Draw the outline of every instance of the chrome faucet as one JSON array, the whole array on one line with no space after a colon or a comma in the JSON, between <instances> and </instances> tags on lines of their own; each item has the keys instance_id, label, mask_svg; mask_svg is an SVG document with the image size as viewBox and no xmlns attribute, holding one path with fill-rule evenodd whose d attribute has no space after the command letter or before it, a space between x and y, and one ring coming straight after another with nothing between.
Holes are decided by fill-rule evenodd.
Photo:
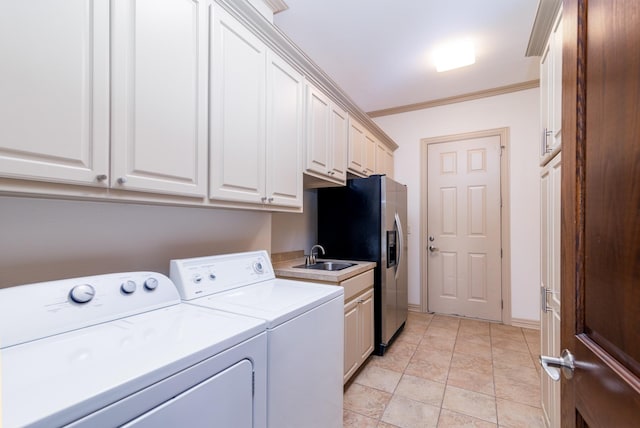
<instances>
[{"instance_id":1,"label":"chrome faucet","mask_svg":"<svg viewBox=\"0 0 640 428\"><path fill-rule=\"evenodd\" d=\"M314 253L314 249L319 248L322 252L323 256L325 254L325 250L324 249L321 245L317 244L311 247L310 254L306 257L305 261L305 265L307 265L307 266L316 264L317 251L316 253Z\"/></svg>"}]
</instances>

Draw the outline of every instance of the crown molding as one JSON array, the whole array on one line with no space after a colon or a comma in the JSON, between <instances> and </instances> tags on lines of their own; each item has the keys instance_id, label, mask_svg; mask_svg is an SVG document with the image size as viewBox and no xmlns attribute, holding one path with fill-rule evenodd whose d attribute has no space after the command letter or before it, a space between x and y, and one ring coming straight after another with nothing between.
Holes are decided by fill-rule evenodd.
<instances>
[{"instance_id":1,"label":"crown molding","mask_svg":"<svg viewBox=\"0 0 640 428\"><path fill-rule=\"evenodd\" d=\"M539 87L539 80L532 80L530 81L474 92L430 101L385 109L368 112L368 116L372 118L425 109L450 104L458 103L515 92Z\"/></svg>"},{"instance_id":2,"label":"crown molding","mask_svg":"<svg viewBox=\"0 0 640 428\"><path fill-rule=\"evenodd\" d=\"M283 11L288 9L289 7L284 1L280 0L263 0L270 8L273 12L275 14L276 14Z\"/></svg>"},{"instance_id":3,"label":"crown molding","mask_svg":"<svg viewBox=\"0 0 640 428\"><path fill-rule=\"evenodd\" d=\"M526 57L535 56L541 56L547 43L548 37L551 32L553 24L562 4L562 0L540 0L538 4L538 8L525 55Z\"/></svg>"}]
</instances>

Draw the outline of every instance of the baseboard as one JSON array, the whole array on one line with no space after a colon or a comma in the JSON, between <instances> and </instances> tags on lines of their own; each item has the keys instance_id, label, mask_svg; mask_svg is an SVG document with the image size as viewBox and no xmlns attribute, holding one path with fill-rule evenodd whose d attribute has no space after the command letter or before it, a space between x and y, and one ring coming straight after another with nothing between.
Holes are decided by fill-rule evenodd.
<instances>
[{"instance_id":1,"label":"baseboard","mask_svg":"<svg viewBox=\"0 0 640 428\"><path fill-rule=\"evenodd\" d=\"M515 318L512 317L511 321L511 325L515 327L526 328L531 329L540 330L540 321L536 320L523 319Z\"/></svg>"},{"instance_id":2,"label":"baseboard","mask_svg":"<svg viewBox=\"0 0 640 428\"><path fill-rule=\"evenodd\" d=\"M408 311L415 312L417 312L421 313L422 312L421 307L420 305L412 304L408 304Z\"/></svg>"}]
</instances>

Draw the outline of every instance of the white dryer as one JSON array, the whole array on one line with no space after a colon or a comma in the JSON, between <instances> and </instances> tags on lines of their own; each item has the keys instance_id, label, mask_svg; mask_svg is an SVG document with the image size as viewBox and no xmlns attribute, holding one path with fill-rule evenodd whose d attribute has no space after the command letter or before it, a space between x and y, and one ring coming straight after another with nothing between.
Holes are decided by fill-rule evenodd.
<instances>
[{"instance_id":1,"label":"white dryer","mask_svg":"<svg viewBox=\"0 0 640 428\"><path fill-rule=\"evenodd\" d=\"M148 272L131 272L53 281L14 287L0 290L0 426L5 428L24 427L115 427L266 427L266 324L263 320L182 304L174 284L163 274Z\"/></svg>"},{"instance_id":2,"label":"white dryer","mask_svg":"<svg viewBox=\"0 0 640 428\"><path fill-rule=\"evenodd\" d=\"M172 260L170 274L185 301L192 304L249 316L266 321L268 342L267 409L268 426L272 428L327 428L342 427L343 384L344 314L344 295L342 287L280 279L276 278L268 255L265 250L190 259Z\"/></svg>"}]
</instances>

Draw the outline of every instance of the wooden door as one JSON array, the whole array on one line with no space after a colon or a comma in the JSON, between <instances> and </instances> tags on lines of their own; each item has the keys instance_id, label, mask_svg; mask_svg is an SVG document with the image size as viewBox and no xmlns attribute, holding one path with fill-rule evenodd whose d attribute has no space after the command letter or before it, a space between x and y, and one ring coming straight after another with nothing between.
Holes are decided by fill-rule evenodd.
<instances>
[{"instance_id":1,"label":"wooden door","mask_svg":"<svg viewBox=\"0 0 640 428\"><path fill-rule=\"evenodd\" d=\"M266 168L266 195L268 205L274 205L296 207L302 207L303 190L302 175L303 123L304 103L303 105L304 77L276 54L268 50L267 73L267 124L266 155L267 159Z\"/></svg>"},{"instance_id":2,"label":"wooden door","mask_svg":"<svg viewBox=\"0 0 640 428\"><path fill-rule=\"evenodd\" d=\"M186 0L113 0L112 9L112 145L111 186L117 188L205 197L207 185L207 86L208 48L208 9L206 1Z\"/></svg>"},{"instance_id":3,"label":"wooden door","mask_svg":"<svg viewBox=\"0 0 640 428\"><path fill-rule=\"evenodd\" d=\"M105 0L80 0L52 1L1 1L0 7L0 170L5 177L106 187L109 164L109 2Z\"/></svg>"},{"instance_id":4,"label":"wooden door","mask_svg":"<svg viewBox=\"0 0 640 428\"><path fill-rule=\"evenodd\" d=\"M640 54L638 47L640 36L640 3L634 0L564 0L563 152L562 199L562 346L574 354L576 367L571 379L562 379L562 426L619 427L637 426L640 419L640 203Z\"/></svg>"},{"instance_id":5,"label":"wooden door","mask_svg":"<svg viewBox=\"0 0 640 428\"><path fill-rule=\"evenodd\" d=\"M500 194L500 161L501 151L500 136L494 135L462 139L455 141L431 144L428 148L428 195L427 229L429 252L427 258L429 311L498 321L502 321Z\"/></svg>"},{"instance_id":6,"label":"wooden door","mask_svg":"<svg viewBox=\"0 0 640 428\"><path fill-rule=\"evenodd\" d=\"M249 30L214 1L211 37L212 55L210 69L211 74L210 115L210 147L209 196L213 199L254 203L266 202L265 190L266 110L266 46Z\"/></svg>"}]
</instances>

